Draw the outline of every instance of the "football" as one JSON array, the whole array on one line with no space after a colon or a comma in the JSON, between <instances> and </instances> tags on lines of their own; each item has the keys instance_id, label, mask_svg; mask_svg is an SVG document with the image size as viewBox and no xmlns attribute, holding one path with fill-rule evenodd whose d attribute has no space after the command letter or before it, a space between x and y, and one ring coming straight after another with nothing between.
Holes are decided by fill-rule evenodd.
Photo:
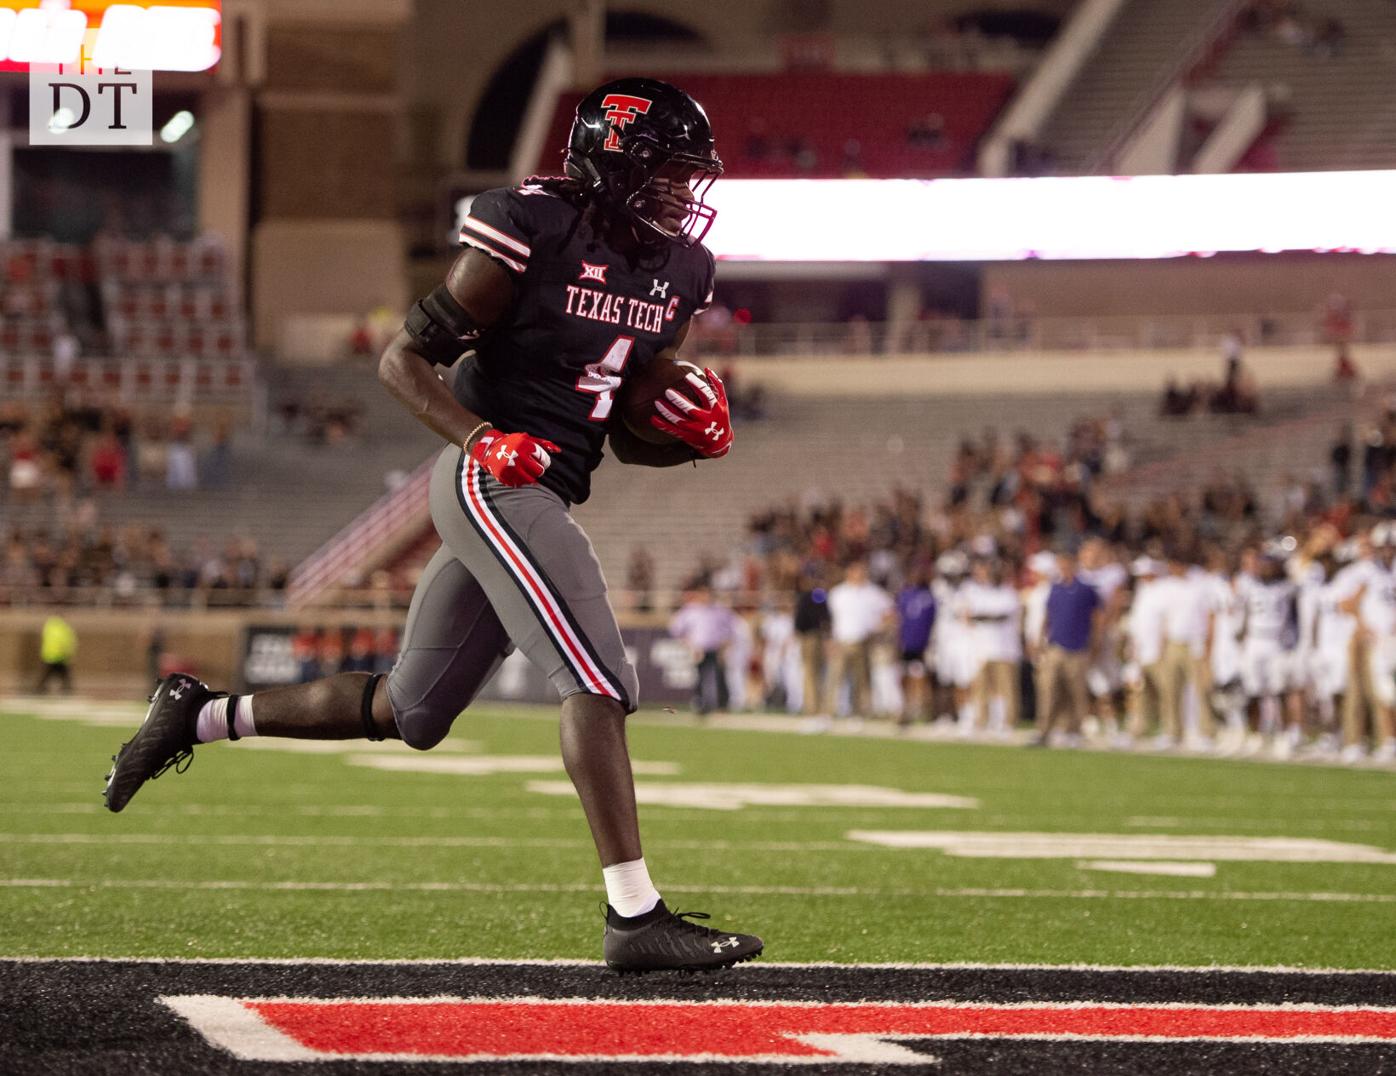
<instances>
[{"instance_id":1,"label":"football","mask_svg":"<svg viewBox=\"0 0 1396 1076\"><path fill-rule=\"evenodd\" d=\"M673 388L699 403L694 387L687 379L692 375L706 379L702 369L690 361L661 357L657 357L635 375L626 379L619 396L620 415L627 428L638 438L650 443L663 444L673 440L669 435L653 427L650 423L651 416L655 415L654 402L663 398L665 391Z\"/></svg>"}]
</instances>

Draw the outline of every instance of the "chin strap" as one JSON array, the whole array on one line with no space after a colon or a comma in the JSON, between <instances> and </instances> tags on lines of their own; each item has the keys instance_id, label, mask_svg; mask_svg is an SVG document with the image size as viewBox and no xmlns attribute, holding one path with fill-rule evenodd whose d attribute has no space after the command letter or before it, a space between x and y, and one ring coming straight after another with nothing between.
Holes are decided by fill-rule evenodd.
<instances>
[{"instance_id":1,"label":"chin strap","mask_svg":"<svg viewBox=\"0 0 1396 1076\"><path fill-rule=\"evenodd\" d=\"M361 716L366 738L372 741L382 741L386 738L380 734L373 717L372 710L373 699L378 682L382 679L384 674L371 674L366 684L361 703Z\"/></svg>"}]
</instances>

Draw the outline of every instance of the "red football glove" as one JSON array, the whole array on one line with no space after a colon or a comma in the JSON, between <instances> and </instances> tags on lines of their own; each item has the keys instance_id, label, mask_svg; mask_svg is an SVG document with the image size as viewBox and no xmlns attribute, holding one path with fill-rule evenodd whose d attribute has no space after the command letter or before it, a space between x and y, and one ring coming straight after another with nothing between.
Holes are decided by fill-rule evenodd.
<instances>
[{"instance_id":1,"label":"red football glove","mask_svg":"<svg viewBox=\"0 0 1396 1076\"><path fill-rule=\"evenodd\" d=\"M704 457L719 458L728 452L734 439L728 403L722 380L710 369L705 369L703 377L690 373L686 379L695 391L699 403L673 388L666 391L665 398L654 401L657 414L649 420L653 427L681 441Z\"/></svg>"},{"instance_id":2,"label":"red football glove","mask_svg":"<svg viewBox=\"0 0 1396 1076\"><path fill-rule=\"evenodd\" d=\"M511 488L535 484L551 463L551 454L562 450L554 443L523 433L506 434L498 430L490 429L478 438L469 453L472 458L502 484Z\"/></svg>"}]
</instances>

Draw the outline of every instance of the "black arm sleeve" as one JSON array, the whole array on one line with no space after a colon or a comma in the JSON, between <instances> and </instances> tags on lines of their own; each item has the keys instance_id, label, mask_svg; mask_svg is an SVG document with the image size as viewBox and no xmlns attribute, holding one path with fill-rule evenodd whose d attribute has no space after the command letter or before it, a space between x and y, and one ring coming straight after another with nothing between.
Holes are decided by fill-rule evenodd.
<instances>
[{"instance_id":1,"label":"black arm sleeve","mask_svg":"<svg viewBox=\"0 0 1396 1076\"><path fill-rule=\"evenodd\" d=\"M435 365L451 366L481 335L481 329L445 286L441 284L427 296L414 304L405 321L405 329L413 341L415 350Z\"/></svg>"}]
</instances>

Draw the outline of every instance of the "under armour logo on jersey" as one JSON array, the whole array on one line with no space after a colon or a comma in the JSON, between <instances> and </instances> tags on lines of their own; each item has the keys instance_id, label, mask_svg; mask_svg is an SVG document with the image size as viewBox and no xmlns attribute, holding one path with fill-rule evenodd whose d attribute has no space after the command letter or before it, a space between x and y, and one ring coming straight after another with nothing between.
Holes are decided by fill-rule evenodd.
<instances>
[{"instance_id":1,"label":"under armour logo on jersey","mask_svg":"<svg viewBox=\"0 0 1396 1076\"><path fill-rule=\"evenodd\" d=\"M594 264L583 261L581 265L581 273L578 279L582 281L593 281L604 284L606 283L606 273L608 269L608 264Z\"/></svg>"},{"instance_id":2,"label":"under armour logo on jersey","mask_svg":"<svg viewBox=\"0 0 1396 1076\"><path fill-rule=\"evenodd\" d=\"M602 100L601 107L606 114L610 128L602 149L617 152L621 152L620 133L621 129L632 122L636 116L647 113L652 105L652 100L624 94L609 94Z\"/></svg>"},{"instance_id":3,"label":"under armour logo on jersey","mask_svg":"<svg viewBox=\"0 0 1396 1076\"><path fill-rule=\"evenodd\" d=\"M657 278L653 278L653 281L650 296L653 297L667 298L667 293L670 286L670 281L660 282Z\"/></svg>"}]
</instances>

